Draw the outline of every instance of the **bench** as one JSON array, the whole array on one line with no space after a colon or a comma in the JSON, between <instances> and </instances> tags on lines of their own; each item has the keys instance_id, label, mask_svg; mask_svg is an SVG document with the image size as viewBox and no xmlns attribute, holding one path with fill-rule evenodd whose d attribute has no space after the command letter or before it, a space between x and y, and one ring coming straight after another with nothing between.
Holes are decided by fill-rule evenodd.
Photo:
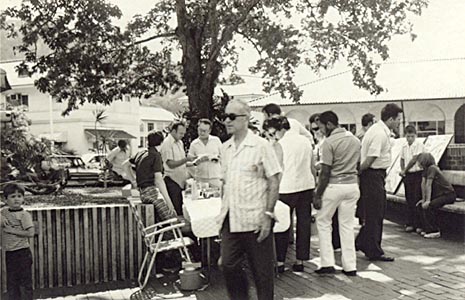
<instances>
[{"instance_id":1,"label":"bench","mask_svg":"<svg viewBox=\"0 0 465 300\"><path fill-rule=\"evenodd\" d=\"M465 200L458 198L456 202L452 204L446 205L439 210L438 219L442 234L443 237L455 239L456 240L465 241ZM405 224L407 209L407 204L405 198L397 195L387 194L387 200L386 219L401 224Z\"/></svg>"}]
</instances>

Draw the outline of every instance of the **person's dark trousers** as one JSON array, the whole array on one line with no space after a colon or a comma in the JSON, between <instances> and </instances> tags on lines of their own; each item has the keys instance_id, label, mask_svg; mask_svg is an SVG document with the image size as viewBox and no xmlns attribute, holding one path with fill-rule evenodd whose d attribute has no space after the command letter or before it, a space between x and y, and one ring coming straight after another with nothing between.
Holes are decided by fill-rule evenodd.
<instances>
[{"instance_id":1,"label":"person's dark trousers","mask_svg":"<svg viewBox=\"0 0 465 300\"><path fill-rule=\"evenodd\" d=\"M169 177L166 176L164 179L167 189L169 195L172 201L174 207L177 214L178 215L182 216L183 215L183 211L182 209L183 203L182 188L173 180Z\"/></svg>"},{"instance_id":2,"label":"person's dark trousers","mask_svg":"<svg viewBox=\"0 0 465 300\"><path fill-rule=\"evenodd\" d=\"M31 252L29 248L25 248L13 251L6 251L7 286L8 296L8 300L33 300L32 277L32 256ZM21 287L24 290L21 297Z\"/></svg>"},{"instance_id":3,"label":"person's dark trousers","mask_svg":"<svg viewBox=\"0 0 465 300\"><path fill-rule=\"evenodd\" d=\"M361 228L356 240L356 249L361 250L369 258L374 258L384 255L384 252L381 246L383 227L383 223L386 207L386 198L385 183L386 171L382 169L368 169L360 175L360 183L361 195L364 206L365 223Z\"/></svg>"},{"instance_id":4,"label":"person's dark trousers","mask_svg":"<svg viewBox=\"0 0 465 300\"><path fill-rule=\"evenodd\" d=\"M417 210L417 203L422 197L421 185L422 179L422 170L417 172L407 173L404 179L405 194L407 205L407 221L406 226L412 226L415 228L420 228L421 220L420 216Z\"/></svg>"},{"instance_id":5,"label":"person's dark trousers","mask_svg":"<svg viewBox=\"0 0 465 300\"><path fill-rule=\"evenodd\" d=\"M364 204L362 200L362 198L361 196L357 202L356 211L356 216L359 220L359 225L363 225L364 223L365 216L364 215L365 211Z\"/></svg>"},{"instance_id":6,"label":"person's dark trousers","mask_svg":"<svg viewBox=\"0 0 465 300\"><path fill-rule=\"evenodd\" d=\"M297 219L296 246L296 260L309 260L310 256L311 221L311 204L313 200L313 189L300 192L287 194L281 194L279 199L290 207L290 213L291 219L295 208ZM284 262L286 257L289 240L289 234L290 228L287 231L275 234L275 239L277 259L280 262Z\"/></svg>"},{"instance_id":7,"label":"person's dark trousers","mask_svg":"<svg viewBox=\"0 0 465 300\"><path fill-rule=\"evenodd\" d=\"M230 233L229 218L226 216L221 232L222 243L221 252L223 272L229 297L232 300L242 300L249 299L248 294L248 285L247 276L244 269L243 260L245 256L247 258L254 278L258 300L272 300L274 293L274 266L273 235L272 231L261 243L257 242L258 233L250 232Z\"/></svg>"},{"instance_id":8,"label":"person's dark trousers","mask_svg":"<svg viewBox=\"0 0 465 300\"><path fill-rule=\"evenodd\" d=\"M454 203L456 199L456 194L453 192L451 192L432 199L428 208L426 209L421 209L422 221L423 225L422 229L427 233L439 232L440 230L438 223L437 213L439 209L445 205Z\"/></svg>"},{"instance_id":9,"label":"person's dark trousers","mask_svg":"<svg viewBox=\"0 0 465 300\"><path fill-rule=\"evenodd\" d=\"M334 215L332 218L332 241L333 249L337 249L341 248L340 237L339 230L338 211L339 210L336 210Z\"/></svg>"}]
</instances>

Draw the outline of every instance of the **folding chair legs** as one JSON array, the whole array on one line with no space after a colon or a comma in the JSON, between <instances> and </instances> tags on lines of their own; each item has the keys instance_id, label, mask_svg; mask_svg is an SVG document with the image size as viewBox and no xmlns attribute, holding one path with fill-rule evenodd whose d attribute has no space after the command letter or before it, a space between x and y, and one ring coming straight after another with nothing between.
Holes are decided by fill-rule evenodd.
<instances>
[{"instance_id":1,"label":"folding chair legs","mask_svg":"<svg viewBox=\"0 0 465 300\"><path fill-rule=\"evenodd\" d=\"M148 262L148 258L150 254L150 251L147 251L142 263L141 267L139 272L138 279L139 286L141 290L144 289L147 283L151 273L151 271L155 262L156 255L157 253L155 252L153 253L148 266L146 268L146 263ZM143 276L144 270L145 268L146 270L147 268L145 277ZM142 281L141 281L143 278L143 284Z\"/></svg>"}]
</instances>

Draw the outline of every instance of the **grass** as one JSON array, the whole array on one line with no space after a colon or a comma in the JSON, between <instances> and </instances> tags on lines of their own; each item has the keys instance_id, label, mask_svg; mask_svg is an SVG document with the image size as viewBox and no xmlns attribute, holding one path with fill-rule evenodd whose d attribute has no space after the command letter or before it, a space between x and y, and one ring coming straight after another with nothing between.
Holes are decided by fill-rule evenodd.
<instances>
[{"instance_id":1,"label":"grass","mask_svg":"<svg viewBox=\"0 0 465 300\"><path fill-rule=\"evenodd\" d=\"M119 204L123 204L127 203L127 200L121 196L121 187L110 187L106 189L100 187L70 188L66 187L63 192L57 195L34 195L26 194L25 201L25 207L42 207L65 206L79 206L96 205Z\"/></svg>"}]
</instances>

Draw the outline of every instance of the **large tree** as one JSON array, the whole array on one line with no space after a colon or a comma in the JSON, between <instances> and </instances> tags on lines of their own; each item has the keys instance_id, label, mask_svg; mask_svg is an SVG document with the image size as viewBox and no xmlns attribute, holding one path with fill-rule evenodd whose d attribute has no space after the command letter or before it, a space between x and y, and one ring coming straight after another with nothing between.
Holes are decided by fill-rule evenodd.
<instances>
[{"instance_id":1,"label":"large tree","mask_svg":"<svg viewBox=\"0 0 465 300\"><path fill-rule=\"evenodd\" d=\"M388 43L394 35L411 33L410 14L419 14L426 5L427 0L229 0L164 0L156 1L146 15L136 15L124 30L114 25L111 20L121 17L121 12L117 7L102 0L30 0L19 7L7 9L3 14L3 26L13 34L19 31L5 21L5 16L22 20L19 30L22 36L22 43L17 49L25 54L25 63L22 67L41 74L36 86L61 101L67 101L69 110L86 101L107 104L127 93L139 96L147 96L185 86L191 112L194 117L211 117L214 113L214 88L221 74L230 66L233 71L240 56L241 44L245 41L254 47L261 56L250 69L264 77L264 90L268 92L274 89L297 102L302 94L294 80L295 68L302 64L308 64L315 73L331 67L339 60L345 60L352 69L354 84L376 94L383 90L375 81L378 63L388 58ZM43 41L50 49L50 54L38 56L34 47L38 41ZM157 38L160 42L157 50L147 48L144 43ZM175 51L181 51L182 58L179 63L172 58Z\"/></svg>"}]
</instances>

